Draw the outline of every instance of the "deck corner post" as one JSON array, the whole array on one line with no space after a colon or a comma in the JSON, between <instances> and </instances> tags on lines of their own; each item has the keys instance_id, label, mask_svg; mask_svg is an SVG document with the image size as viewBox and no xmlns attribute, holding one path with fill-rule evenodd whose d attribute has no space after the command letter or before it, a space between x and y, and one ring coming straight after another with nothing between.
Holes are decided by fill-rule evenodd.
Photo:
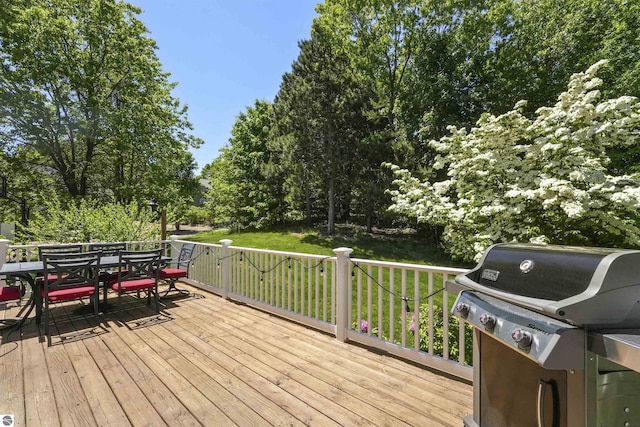
<instances>
[{"instance_id":1,"label":"deck corner post","mask_svg":"<svg viewBox=\"0 0 640 427\"><path fill-rule=\"evenodd\" d=\"M174 251L178 252L177 250L177 246L176 242L180 236L176 235L169 235L171 252L170 256L173 257L173 253ZM163 253L167 254L166 253L166 239L162 244L163 249Z\"/></svg>"},{"instance_id":2,"label":"deck corner post","mask_svg":"<svg viewBox=\"0 0 640 427\"><path fill-rule=\"evenodd\" d=\"M346 342L350 318L348 310L349 304L349 285L350 281L349 276L349 257L354 249L342 247L333 250L337 256L336 260L337 272L336 270L337 278L336 287L337 291L336 296L336 303L337 307L336 318L336 338L342 342Z\"/></svg>"},{"instance_id":3,"label":"deck corner post","mask_svg":"<svg viewBox=\"0 0 640 427\"><path fill-rule=\"evenodd\" d=\"M229 247L233 241L229 239L221 239L220 242L222 246L221 257L219 261L220 267L222 269L221 276L222 283L221 284L222 292L222 296L224 299L228 299L228 293L230 289L230 276L231 264Z\"/></svg>"}]
</instances>

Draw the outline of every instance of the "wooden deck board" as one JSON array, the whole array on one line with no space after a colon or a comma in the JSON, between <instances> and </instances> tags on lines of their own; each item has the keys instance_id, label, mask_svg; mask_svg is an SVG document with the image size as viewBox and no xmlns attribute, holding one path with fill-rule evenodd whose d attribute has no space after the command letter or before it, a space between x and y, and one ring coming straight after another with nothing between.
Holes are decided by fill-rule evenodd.
<instances>
[{"instance_id":1,"label":"wooden deck board","mask_svg":"<svg viewBox=\"0 0 640 427\"><path fill-rule=\"evenodd\" d=\"M397 425L460 426L465 415L471 412L472 400L471 386L391 357L337 341L331 336L242 305L233 303L184 285L199 297L169 300L160 316L143 303L128 305L124 312L108 314L98 326L92 316L70 320L64 316L73 314L73 307L62 307L56 314L60 324L50 348L32 321L10 337L3 331L0 347L0 413L14 414L17 426L76 425L89 426L232 425L319 425ZM0 314L9 317L17 313L17 307Z\"/></svg>"},{"instance_id":2,"label":"wooden deck board","mask_svg":"<svg viewBox=\"0 0 640 427\"><path fill-rule=\"evenodd\" d=\"M214 422L221 426L234 425L226 415L221 411L199 390L193 387L188 378L185 378L170 365L160 354L156 353L151 343L146 342L124 327L115 328L116 333L125 343L128 347L124 351L129 351L131 356L138 358L149 370L149 374L154 376L168 388L183 405L187 408L194 418L206 424Z\"/></svg>"},{"instance_id":3,"label":"wooden deck board","mask_svg":"<svg viewBox=\"0 0 640 427\"><path fill-rule=\"evenodd\" d=\"M403 422L402 416L389 414L382 409L365 401L360 400L360 396L366 396L371 392L355 383L363 379L354 375L354 371L336 370L336 365L333 360L334 354L313 346L309 339L305 339L294 343L280 334L274 338L270 336L276 332L271 330L271 334L266 335L264 330L254 324L253 329L257 334L244 334L243 339L229 334L224 343L240 349L244 352L237 360L243 360L247 366L258 366L258 363L276 370L270 380L282 384L284 378L288 381L294 381L321 395L334 401L342 406L337 412L345 412L358 418L349 422L363 422L367 423L380 422L385 424L393 421L397 423ZM386 409L393 407L395 402L391 401L382 406ZM310 358L306 357L309 353L314 355ZM394 408L402 411L407 408ZM204 322L206 318L199 319Z\"/></svg>"}]
</instances>

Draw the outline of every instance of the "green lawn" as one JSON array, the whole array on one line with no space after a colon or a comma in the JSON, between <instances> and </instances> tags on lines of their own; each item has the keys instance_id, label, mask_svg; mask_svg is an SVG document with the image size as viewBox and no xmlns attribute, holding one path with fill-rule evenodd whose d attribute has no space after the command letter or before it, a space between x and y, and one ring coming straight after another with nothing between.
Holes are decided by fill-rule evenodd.
<instances>
[{"instance_id":1,"label":"green lawn","mask_svg":"<svg viewBox=\"0 0 640 427\"><path fill-rule=\"evenodd\" d=\"M293 230L232 232L228 230L218 230L200 233L187 239L201 243L218 243L223 239L231 239L232 246L329 256L334 256L333 248L348 247L355 249L350 258L358 258L406 263L468 268L473 266L452 261L440 248L423 242L416 236L405 233L370 234L353 227L344 227L339 230L339 236L329 237L310 229L297 229ZM402 333L400 313L406 303L397 295L394 300L394 320L390 319L390 296L388 291L390 270L385 268L382 274L382 282L371 289L373 305L371 309L371 318L375 326L378 319L378 309L383 309L383 331L379 331L387 338L391 328L397 341ZM366 306L359 307L356 293L358 289L354 288L352 307L353 320L358 317L358 309L363 320L369 318ZM408 292L410 311L414 309L413 292L414 273L410 271L407 275ZM426 285L427 276L422 274L420 288L420 304L427 304L428 287ZM363 279L365 286L362 290L361 301L366 302L369 296L366 287L367 278L366 273ZM399 270L395 270L395 293L399 295L400 285ZM434 292L443 287L442 278L436 275L434 283ZM433 298L436 305L442 307L442 293L436 292ZM442 341L442 326L435 325L436 332L440 337L438 342ZM296 312L305 312L301 301L300 305L292 308ZM421 340L426 344L429 340L423 336L426 332L421 329ZM372 279L377 283L378 274L374 268ZM377 304L380 292L383 299L381 306ZM315 296L311 295L310 300L315 304ZM455 296L450 296L449 305ZM424 328L424 319L421 323Z\"/></svg>"},{"instance_id":2,"label":"green lawn","mask_svg":"<svg viewBox=\"0 0 640 427\"><path fill-rule=\"evenodd\" d=\"M233 241L232 246L332 256L334 248L347 247L354 249L350 257L389 261L456 267L471 267L471 265L453 261L449 258L445 252L431 244L421 242L419 238L405 233L388 234L369 234L352 228L339 230L339 235L332 237L322 235L316 231L309 229L286 230L280 231L260 231L232 232L226 229L204 232L188 238L188 240L203 243L218 243L222 239L229 239Z\"/></svg>"}]
</instances>

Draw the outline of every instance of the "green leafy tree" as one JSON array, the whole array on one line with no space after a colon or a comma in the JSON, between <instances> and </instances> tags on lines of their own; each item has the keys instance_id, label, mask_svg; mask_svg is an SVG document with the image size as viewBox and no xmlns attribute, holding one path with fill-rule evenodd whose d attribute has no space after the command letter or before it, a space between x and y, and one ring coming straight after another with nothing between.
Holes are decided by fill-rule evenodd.
<instances>
[{"instance_id":1,"label":"green leafy tree","mask_svg":"<svg viewBox=\"0 0 640 427\"><path fill-rule=\"evenodd\" d=\"M309 224L321 216L319 212L324 211L324 206L313 202L321 198L320 193L321 184L320 178L312 172L316 147L311 143L315 122L312 109L308 107L310 100L307 94L308 86L304 78L294 72L284 74L277 96L274 102L274 126L271 138L271 147L276 162L271 164L270 167L284 174L285 199L289 209L289 220L295 220L305 219Z\"/></svg>"},{"instance_id":2,"label":"green leafy tree","mask_svg":"<svg viewBox=\"0 0 640 427\"><path fill-rule=\"evenodd\" d=\"M353 67L362 77L371 98L371 106L369 113L374 119L382 121L382 132L393 149L392 154L404 160L414 151L404 134L405 129L401 120L399 100L406 87L406 76L410 73L416 47L417 31L426 2L417 0L408 0L396 1L386 0L373 2L362 0L328 0L318 6L319 16L314 25L317 31L323 33L327 44L332 44L337 55L348 57Z\"/></svg>"},{"instance_id":3,"label":"green leafy tree","mask_svg":"<svg viewBox=\"0 0 640 427\"><path fill-rule=\"evenodd\" d=\"M221 156L208 167L208 173L211 177L211 189L206 195L217 222L233 222L238 225L260 227L273 224L280 221L283 207L280 193L282 185L277 175L269 174L267 167L271 160L271 151L268 144L273 124L273 107L271 103L263 100L256 100L253 106L247 107L246 112L240 114L233 126L229 145L223 148Z\"/></svg>"},{"instance_id":4,"label":"green leafy tree","mask_svg":"<svg viewBox=\"0 0 640 427\"><path fill-rule=\"evenodd\" d=\"M479 84L483 87L485 94L482 98L490 110L500 113L507 111L520 99L528 99L528 104L522 111L530 117L539 107L553 105L556 94L561 92L572 74L588 68L592 64L602 59L610 60L608 66L600 71L600 75L608 84L602 88L605 97L617 97L623 95L640 96L639 79L640 71L637 35L631 29L640 24L640 9L637 4L623 0L575 0L560 2L553 0L538 0L523 2L501 0L491 5L490 20L486 28L491 30L490 49L485 49Z\"/></svg>"},{"instance_id":5,"label":"green leafy tree","mask_svg":"<svg viewBox=\"0 0 640 427\"><path fill-rule=\"evenodd\" d=\"M301 53L292 66L292 72L285 76L275 102L275 109L278 122L278 135L285 154L280 158L287 158L294 176L289 182L295 192L296 182L303 191L297 193L303 197L307 219L312 216L312 211L325 210L327 222L327 232L333 235L336 218L348 215L351 209L352 188L355 182L354 177L358 162L363 160L357 156L358 143L368 122L363 113L363 99L358 77L348 59L339 55L339 49L332 45L323 28L319 27L312 32L312 39L299 42Z\"/></svg>"},{"instance_id":6,"label":"green leafy tree","mask_svg":"<svg viewBox=\"0 0 640 427\"><path fill-rule=\"evenodd\" d=\"M477 259L490 244L498 242L526 241L605 246L640 246L640 229L636 224L640 202L640 180L634 175L610 175L606 169L610 161L606 151L613 147L635 147L639 143L637 130L640 125L640 104L637 98L628 96L600 101L601 94L598 88L603 82L595 74L606 62L600 61L583 73L573 75L566 91L559 96L555 106L539 108L533 121L520 111L526 103L520 101L513 110L498 116L485 114L470 131L451 126L451 135L429 143L439 154L434 167L445 170L447 179L437 181L421 181L405 169L393 165L398 188L391 191L394 202L391 208L394 212L413 217L419 221L443 226L445 249L455 257L468 260Z\"/></svg>"},{"instance_id":7,"label":"green leafy tree","mask_svg":"<svg viewBox=\"0 0 640 427\"><path fill-rule=\"evenodd\" d=\"M232 165L224 153L227 150L223 148L221 155L203 169L203 176L208 177L211 186L206 195L205 208L209 211L211 218L213 224L219 226L229 225L240 226L234 214L236 208L234 195L237 193L236 190Z\"/></svg>"},{"instance_id":8,"label":"green leafy tree","mask_svg":"<svg viewBox=\"0 0 640 427\"><path fill-rule=\"evenodd\" d=\"M99 196L127 202L140 196L142 188L154 182L166 182L173 172L189 162L185 154L189 146L196 146L200 141L188 134L191 126L186 119L186 110L170 93L175 84L168 83L168 74L163 72L155 53L156 43L145 35L147 29L136 17L140 10L130 4L114 0L73 0L54 2L39 0L6 0L0 10L0 109L3 119L0 140L7 156L15 156L18 151L27 151L33 167L43 171L55 178L61 193L72 197Z\"/></svg>"}]
</instances>

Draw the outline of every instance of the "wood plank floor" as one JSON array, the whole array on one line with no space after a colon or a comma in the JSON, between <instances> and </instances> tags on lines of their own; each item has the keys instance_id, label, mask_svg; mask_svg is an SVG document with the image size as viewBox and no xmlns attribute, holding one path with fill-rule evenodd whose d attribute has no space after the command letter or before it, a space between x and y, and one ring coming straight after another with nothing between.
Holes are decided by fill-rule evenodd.
<instances>
[{"instance_id":1,"label":"wood plank floor","mask_svg":"<svg viewBox=\"0 0 640 427\"><path fill-rule=\"evenodd\" d=\"M56 327L50 348L32 321L17 333L3 332L0 347L0 414L14 414L16 426L160 426L164 425L249 426L275 425L354 426L461 426L463 417L472 411L472 387L391 357L372 352L358 346L340 343L333 337L182 284L194 294L186 298L168 300L160 315L139 301L128 301L125 312L106 315L98 325L92 316L79 318L77 302L55 308ZM0 310L0 316L16 316L18 307Z\"/></svg>"}]
</instances>

